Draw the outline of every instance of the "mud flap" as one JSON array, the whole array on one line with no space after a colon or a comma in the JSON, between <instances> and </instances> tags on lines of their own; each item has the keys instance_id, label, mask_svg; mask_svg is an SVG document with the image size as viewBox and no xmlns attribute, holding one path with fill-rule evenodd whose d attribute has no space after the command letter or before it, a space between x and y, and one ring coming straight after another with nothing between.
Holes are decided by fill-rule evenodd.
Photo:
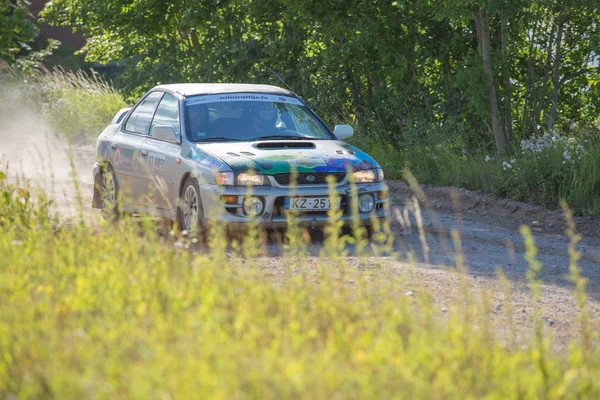
<instances>
[{"instance_id":1,"label":"mud flap","mask_svg":"<svg viewBox=\"0 0 600 400\"><path fill-rule=\"evenodd\" d=\"M101 207L101 186L100 188L101 180L101 173L97 173L94 177L94 188L92 200L92 208L100 209Z\"/></svg>"}]
</instances>

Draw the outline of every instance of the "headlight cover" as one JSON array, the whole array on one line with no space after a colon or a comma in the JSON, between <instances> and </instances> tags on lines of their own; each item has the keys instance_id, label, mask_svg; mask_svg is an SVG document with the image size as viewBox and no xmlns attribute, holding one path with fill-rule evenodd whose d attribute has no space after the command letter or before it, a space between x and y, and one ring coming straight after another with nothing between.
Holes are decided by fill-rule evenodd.
<instances>
[{"instance_id":1,"label":"headlight cover","mask_svg":"<svg viewBox=\"0 0 600 400\"><path fill-rule=\"evenodd\" d=\"M260 186L268 184L268 181L265 175L261 174L240 173L237 177L236 184L239 186L249 186L247 185L256 186Z\"/></svg>"},{"instance_id":2,"label":"headlight cover","mask_svg":"<svg viewBox=\"0 0 600 400\"><path fill-rule=\"evenodd\" d=\"M235 181L235 176L233 172L217 172L215 176L215 180L217 185L226 186L233 186Z\"/></svg>"},{"instance_id":3,"label":"headlight cover","mask_svg":"<svg viewBox=\"0 0 600 400\"><path fill-rule=\"evenodd\" d=\"M377 169L373 169L358 171L353 173L355 183L367 183L382 182L384 179L384 174L382 169L378 168Z\"/></svg>"}]
</instances>

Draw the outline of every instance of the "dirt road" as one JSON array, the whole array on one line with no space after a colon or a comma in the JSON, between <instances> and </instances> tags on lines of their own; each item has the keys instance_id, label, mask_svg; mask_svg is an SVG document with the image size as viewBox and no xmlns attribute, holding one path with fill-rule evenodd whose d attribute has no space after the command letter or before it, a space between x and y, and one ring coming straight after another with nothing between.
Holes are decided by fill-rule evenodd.
<instances>
[{"instance_id":1,"label":"dirt road","mask_svg":"<svg viewBox=\"0 0 600 400\"><path fill-rule=\"evenodd\" d=\"M452 271L457 250L450 238L451 231L456 230L460 233L461 243L469 270L468 281L473 290L491 294L494 310L502 306L503 295L495 278L497 269L502 269L512 284L512 302L517 310L516 322L521 336L525 337L531 331L533 306L525 277L528 266L524 258L524 248L518 225L525 223L532 225L540 260L543 264L542 275L543 285L542 315L559 346L565 346L569 338L575 337L576 308L569 279L568 239L562 234L563 226L560 212L549 213L539 207L507 200L498 200L489 195L445 188L422 187L421 201L423 236L419 232L412 192L406 184L399 182L390 182L393 220L392 229L396 237L394 249L398 259L393 261L388 257L370 259L371 263L386 264L388 268L413 271L413 286L406 289L411 293L426 289L434 293L441 310L460 297L456 275ZM92 189L91 169L94 161L94 144L78 145L70 149L64 141L57 138L38 116L32 114L17 119L3 118L3 125L0 131L0 161L10 163L9 172L14 180L16 174L29 180L32 186L40 186L52 195L56 202L56 210L67 217L79 214L80 204L74 182L78 182L84 214L97 219L98 213L90 208ZM600 221L596 218L578 218L576 223L583 228L585 235L578 248L583 254L579 264L589 281L590 310L595 320L600 320ZM277 274L283 267L275 244L271 243L265 269ZM317 241L311 248L312 255L317 257L323 245ZM410 267L406 263L412 256L418 268ZM306 261L307 266L314 265L316 258L310 256ZM348 262L357 263L351 255Z\"/></svg>"}]
</instances>

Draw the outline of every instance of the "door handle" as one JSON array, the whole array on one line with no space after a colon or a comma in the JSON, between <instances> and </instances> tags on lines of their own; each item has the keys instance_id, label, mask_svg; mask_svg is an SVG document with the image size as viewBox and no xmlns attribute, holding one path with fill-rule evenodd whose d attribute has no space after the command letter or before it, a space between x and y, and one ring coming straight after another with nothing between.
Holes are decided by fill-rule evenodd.
<instances>
[{"instance_id":1,"label":"door handle","mask_svg":"<svg viewBox=\"0 0 600 400\"><path fill-rule=\"evenodd\" d=\"M148 150L142 149L140 153L141 153L141 156L145 158L146 157L148 156Z\"/></svg>"},{"instance_id":2,"label":"door handle","mask_svg":"<svg viewBox=\"0 0 600 400\"><path fill-rule=\"evenodd\" d=\"M117 148L117 143L113 142L111 144L111 148L114 150L118 149Z\"/></svg>"}]
</instances>

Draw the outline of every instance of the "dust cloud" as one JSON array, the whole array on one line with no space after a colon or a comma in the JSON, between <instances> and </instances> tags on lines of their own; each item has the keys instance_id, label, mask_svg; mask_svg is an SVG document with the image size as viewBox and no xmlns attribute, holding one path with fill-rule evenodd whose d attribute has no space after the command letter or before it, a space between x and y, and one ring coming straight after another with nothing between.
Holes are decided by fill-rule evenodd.
<instances>
[{"instance_id":1,"label":"dust cloud","mask_svg":"<svg viewBox=\"0 0 600 400\"><path fill-rule=\"evenodd\" d=\"M57 135L38 112L25 105L11 102L4 96L0 96L0 169L5 170L8 163L7 175L10 183L17 183L22 186L28 183L30 187L44 190L54 201L54 210L65 216L73 216L91 210L91 200L93 189L92 169L94 162L94 145L92 140L85 144L75 144L70 146L65 138Z\"/></svg>"}]
</instances>

